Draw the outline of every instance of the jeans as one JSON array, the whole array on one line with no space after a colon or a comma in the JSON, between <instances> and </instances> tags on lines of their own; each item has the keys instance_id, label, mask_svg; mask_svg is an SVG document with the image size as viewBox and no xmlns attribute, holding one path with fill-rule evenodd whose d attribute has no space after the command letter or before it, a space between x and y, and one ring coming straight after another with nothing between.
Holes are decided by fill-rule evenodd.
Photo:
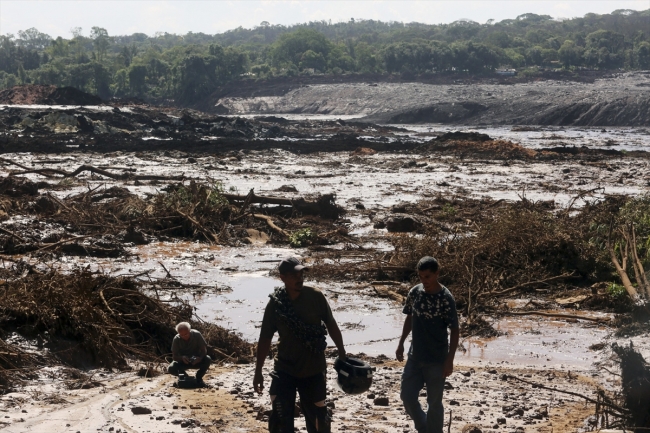
<instances>
[{"instance_id":1,"label":"jeans","mask_svg":"<svg viewBox=\"0 0 650 433\"><path fill-rule=\"evenodd\" d=\"M281 371L275 371L271 373L272 380L269 390L272 402L272 412L269 418L269 432L274 433L294 433L294 414L297 391L300 396L301 409L305 417L307 433L331 433L331 414L325 405L326 393L326 379L324 373L304 378L298 378Z\"/></svg>"},{"instance_id":2,"label":"jeans","mask_svg":"<svg viewBox=\"0 0 650 433\"><path fill-rule=\"evenodd\" d=\"M443 372L443 364L437 364L419 362L414 360L409 357L405 365L401 381L401 397L406 411L414 422L416 430L420 433L443 433L444 411L442 400L445 379ZM426 383L428 409L426 413L423 410L418 398L420 392Z\"/></svg>"},{"instance_id":3,"label":"jeans","mask_svg":"<svg viewBox=\"0 0 650 433\"><path fill-rule=\"evenodd\" d=\"M186 364L182 362L174 361L168 366L168 373L177 376L181 373L186 373L185 369L198 369L196 376L197 380L201 380L207 371L212 361L210 357L206 355L197 365Z\"/></svg>"}]
</instances>

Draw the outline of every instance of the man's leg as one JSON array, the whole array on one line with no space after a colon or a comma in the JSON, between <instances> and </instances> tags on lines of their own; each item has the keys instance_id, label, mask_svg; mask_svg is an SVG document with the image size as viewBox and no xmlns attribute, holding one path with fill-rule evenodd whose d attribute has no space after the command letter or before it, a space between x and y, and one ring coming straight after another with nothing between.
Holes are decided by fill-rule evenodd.
<instances>
[{"instance_id":1,"label":"man's leg","mask_svg":"<svg viewBox=\"0 0 650 433\"><path fill-rule=\"evenodd\" d=\"M272 406L272 412L269 418L269 433L294 433L294 415L296 396L296 379L286 373L274 371L271 375L272 379L269 390Z\"/></svg>"},{"instance_id":2,"label":"man's leg","mask_svg":"<svg viewBox=\"0 0 650 433\"><path fill-rule=\"evenodd\" d=\"M186 366L182 363L177 361L173 361L168 367L168 373L177 376L182 373L183 374L185 374L185 370Z\"/></svg>"},{"instance_id":3,"label":"man's leg","mask_svg":"<svg viewBox=\"0 0 650 433\"><path fill-rule=\"evenodd\" d=\"M422 370L427 388L427 398L428 406L426 426L426 433L442 433L444 421L444 408L442 403L445 378L443 374L443 364L431 364L423 367Z\"/></svg>"},{"instance_id":4,"label":"man's leg","mask_svg":"<svg viewBox=\"0 0 650 433\"><path fill-rule=\"evenodd\" d=\"M203 382L203 378L208 369L212 362L211 358L208 355L204 356L201 362L195 366L198 370L196 374L197 383L202 384Z\"/></svg>"},{"instance_id":5,"label":"man's leg","mask_svg":"<svg viewBox=\"0 0 650 433\"><path fill-rule=\"evenodd\" d=\"M326 406L326 378L325 373L298 380L298 391L300 395L301 408L306 420L307 433L331 433L331 415L329 410Z\"/></svg>"},{"instance_id":6,"label":"man's leg","mask_svg":"<svg viewBox=\"0 0 650 433\"><path fill-rule=\"evenodd\" d=\"M424 378L417 362L408 357L402 376L401 383L401 390L400 397L403 402L406 412L412 419L416 429L419 433L423 433L427 432L426 428L427 424L427 416L422 408L418 398L424 384Z\"/></svg>"}]
</instances>

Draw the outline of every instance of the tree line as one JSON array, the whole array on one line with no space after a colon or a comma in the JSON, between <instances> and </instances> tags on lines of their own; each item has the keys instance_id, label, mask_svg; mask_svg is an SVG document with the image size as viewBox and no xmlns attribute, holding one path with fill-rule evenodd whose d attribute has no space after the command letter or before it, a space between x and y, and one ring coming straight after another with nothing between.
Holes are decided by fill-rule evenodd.
<instances>
[{"instance_id":1,"label":"tree line","mask_svg":"<svg viewBox=\"0 0 650 433\"><path fill-rule=\"evenodd\" d=\"M650 11L617 10L610 14L588 14L580 18L556 20L546 15L527 14L498 22L491 20L484 24L464 20L438 25L360 20L336 23L321 21L291 26L272 25L265 21L253 29L239 28L219 34L190 33L183 35L160 33L150 36L140 33L124 36L110 36L106 28L94 27L85 35L82 28L72 28L70 38L53 38L33 28L0 36L0 88L29 83L70 86L105 97L137 97L152 100L174 100L181 104L190 104L204 98L220 87L237 80L308 74L400 74L408 78L423 74L488 74L499 68L515 68L523 74L534 74L541 69L650 69Z\"/></svg>"}]
</instances>

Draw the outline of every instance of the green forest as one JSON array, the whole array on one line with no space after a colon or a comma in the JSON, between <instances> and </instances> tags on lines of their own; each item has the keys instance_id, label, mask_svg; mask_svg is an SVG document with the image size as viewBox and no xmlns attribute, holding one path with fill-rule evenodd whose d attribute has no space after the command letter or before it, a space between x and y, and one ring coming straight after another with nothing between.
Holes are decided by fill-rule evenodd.
<instances>
[{"instance_id":1,"label":"green forest","mask_svg":"<svg viewBox=\"0 0 650 433\"><path fill-rule=\"evenodd\" d=\"M151 36L141 33L124 36L110 35L106 28L72 29L69 38L54 38L34 28L0 36L0 88L7 88L21 84L45 84L74 87L106 99L132 97L153 101L173 100L180 104L191 104L209 95L221 87L238 80L252 80L306 74L401 74L405 80L432 74L492 74L498 68L515 68L519 74L533 75L547 69L578 70L619 70L650 69L650 11L617 10L610 14L588 14L580 18L556 20L547 15L525 14L512 19L482 24L465 20L440 25L362 20L334 23L322 21L290 26L272 25L265 21L253 29L239 28L219 34L190 33L183 35L160 33Z\"/></svg>"}]
</instances>

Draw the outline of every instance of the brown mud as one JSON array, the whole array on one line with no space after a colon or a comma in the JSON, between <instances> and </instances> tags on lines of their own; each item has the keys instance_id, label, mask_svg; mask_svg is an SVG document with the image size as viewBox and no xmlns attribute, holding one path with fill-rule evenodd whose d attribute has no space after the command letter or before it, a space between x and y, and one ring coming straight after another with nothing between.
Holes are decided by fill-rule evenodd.
<instances>
[{"instance_id":1,"label":"brown mud","mask_svg":"<svg viewBox=\"0 0 650 433\"><path fill-rule=\"evenodd\" d=\"M222 363L251 361L256 318L242 318L254 331L239 335L199 319L196 313L228 287L220 278L229 273L231 281L260 274L250 285L274 284L272 265L262 269L252 265L288 254L301 255L311 268L310 278L325 287L346 332L364 330L362 311L377 312L374 301L396 312L417 278L413 267L421 255L434 254L445 264L443 279L455 295L462 316L463 349L487 352L501 344L505 318L532 317L527 344L537 344L544 363L546 341L534 341L546 322L557 321L578 332L596 327L614 332L618 323L637 324L635 335L644 335L644 322L624 296L610 290L614 271L606 244L609 226L623 227L630 223L622 209L646 209L642 198L650 183L647 153L593 148L576 152L525 147L513 141L471 132L417 136L399 128L336 120L289 120L276 117L245 119L170 109L125 106L121 108L53 109L4 108L1 112L0 246L4 265L0 290L8 301L1 311L3 384L10 397L34 388L48 368L71 367L48 384L67 383L80 388L101 384L91 367L135 368L145 374L163 366L176 320L190 320L209 337L212 353ZM489 358L461 361L447 392L452 432L475 423L481 431L586 431L615 424L625 403L616 392L621 382L584 364L524 365L506 352L498 364ZM170 391L171 378L158 377L145 384L152 392L127 399L154 407L153 421L165 421L153 430L256 431L263 430L267 396L255 397L250 387L251 364L214 371L208 382L215 388L198 392ZM410 425L398 401L400 365L388 359L389 352L369 357L380 369L372 396L350 397L330 386L338 431L407 431ZM140 430L134 419L102 411L101 421L79 421L77 428ZM19 421L30 397L13 405L3 398L12 432L44 427L49 420ZM108 406L119 412L118 400L139 393L128 384L116 384ZM227 302L257 305L267 297L248 289L243 300L231 298ZM162 414L186 400L193 402L179 419ZM609 420L589 417L603 414L591 400L610 402ZM88 399L96 412L101 404L96 391ZM569 340L558 338L553 347L560 353ZM84 412L83 401L63 405ZM227 308L220 323L229 327ZM375 403L388 396L389 407ZM218 394L220 403L208 403Z\"/></svg>"}]
</instances>

